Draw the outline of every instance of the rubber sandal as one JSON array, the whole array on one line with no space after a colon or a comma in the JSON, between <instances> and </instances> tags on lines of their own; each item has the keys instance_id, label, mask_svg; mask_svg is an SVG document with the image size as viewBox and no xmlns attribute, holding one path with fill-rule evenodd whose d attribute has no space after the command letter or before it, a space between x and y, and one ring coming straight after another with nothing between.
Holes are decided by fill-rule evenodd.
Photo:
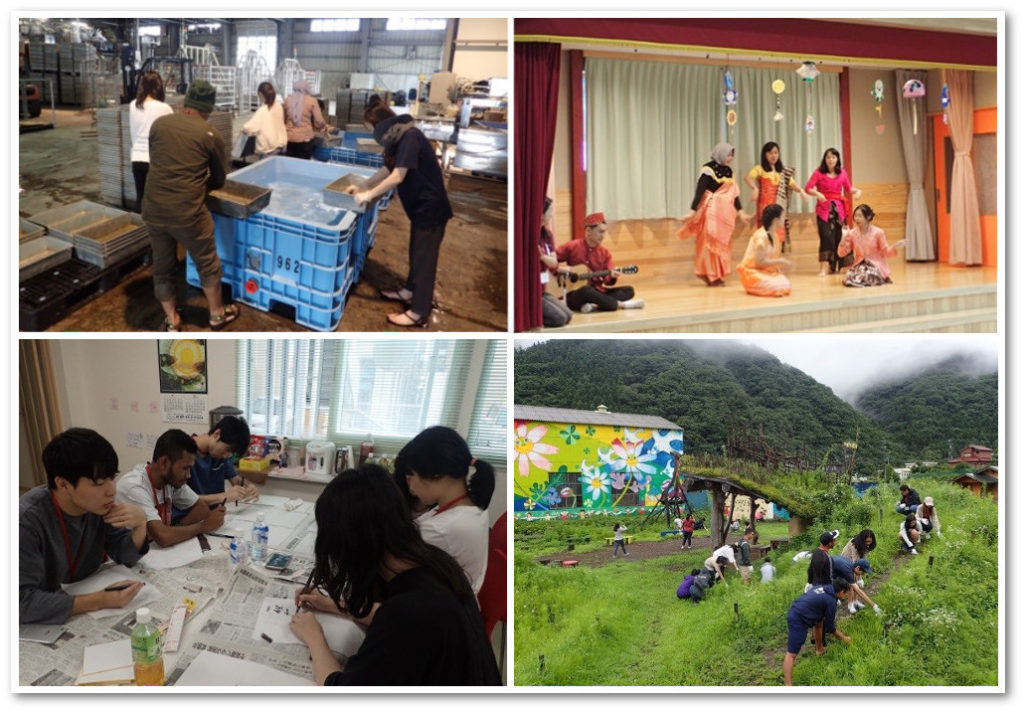
<instances>
[{"instance_id":1,"label":"rubber sandal","mask_svg":"<svg viewBox=\"0 0 1024 712\"><path fill-rule=\"evenodd\" d=\"M164 330L169 333L176 333L181 332L182 321L179 316L179 321L175 323L168 321L165 317L164 324Z\"/></svg>"},{"instance_id":2,"label":"rubber sandal","mask_svg":"<svg viewBox=\"0 0 1024 712\"><path fill-rule=\"evenodd\" d=\"M238 318L240 312L236 304L224 305L222 314L216 315L211 314L209 321L209 326L212 330L219 331Z\"/></svg>"},{"instance_id":3,"label":"rubber sandal","mask_svg":"<svg viewBox=\"0 0 1024 712\"><path fill-rule=\"evenodd\" d=\"M408 311L400 313L387 315L387 320L391 325L402 327L413 327L426 328L429 324L429 314L415 319L409 315Z\"/></svg>"},{"instance_id":4,"label":"rubber sandal","mask_svg":"<svg viewBox=\"0 0 1024 712\"><path fill-rule=\"evenodd\" d=\"M411 295L409 299L402 298L400 289L381 289L377 291L381 298L390 301L400 302L408 306L411 302Z\"/></svg>"}]
</instances>

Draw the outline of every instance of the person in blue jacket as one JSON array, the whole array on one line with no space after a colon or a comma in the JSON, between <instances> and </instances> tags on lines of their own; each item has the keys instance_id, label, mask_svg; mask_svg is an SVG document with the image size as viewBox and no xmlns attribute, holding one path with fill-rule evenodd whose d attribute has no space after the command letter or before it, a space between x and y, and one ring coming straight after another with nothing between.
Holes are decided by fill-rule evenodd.
<instances>
[{"instance_id":1,"label":"person in blue jacket","mask_svg":"<svg viewBox=\"0 0 1024 712\"><path fill-rule=\"evenodd\" d=\"M816 653L820 655L825 653L825 636L831 634L849 644L850 638L836 628L835 618L838 602L847 598L850 588L849 584L841 578L836 578L831 585L818 585L813 587L794 601L787 615L788 634L787 651L783 664L785 686L792 686L792 674L797 654L806 640L808 631L813 629Z\"/></svg>"},{"instance_id":2,"label":"person in blue jacket","mask_svg":"<svg viewBox=\"0 0 1024 712\"><path fill-rule=\"evenodd\" d=\"M871 568L867 559L862 558L854 562L845 557L837 556L832 556L833 569L837 578L842 578L850 584L851 590L848 609L851 614L855 614L866 605L870 605L878 616L882 614L881 608L869 597L864 589L863 580L863 574L870 573Z\"/></svg>"}]
</instances>

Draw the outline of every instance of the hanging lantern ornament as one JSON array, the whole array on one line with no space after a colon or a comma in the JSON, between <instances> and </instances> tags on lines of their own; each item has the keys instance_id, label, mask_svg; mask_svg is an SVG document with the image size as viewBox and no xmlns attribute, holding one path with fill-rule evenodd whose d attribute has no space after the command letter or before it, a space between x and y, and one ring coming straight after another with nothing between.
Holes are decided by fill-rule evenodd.
<instances>
[{"instance_id":1,"label":"hanging lantern ornament","mask_svg":"<svg viewBox=\"0 0 1024 712\"><path fill-rule=\"evenodd\" d=\"M784 117L781 108L781 95L785 90L786 86L784 81L781 79L777 79L772 82L771 88L776 95L776 111L773 120L777 122L782 120Z\"/></svg>"},{"instance_id":2,"label":"hanging lantern ornament","mask_svg":"<svg viewBox=\"0 0 1024 712\"><path fill-rule=\"evenodd\" d=\"M814 62L808 61L804 61L799 68L794 71L802 78L804 82L811 83L820 73Z\"/></svg>"},{"instance_id":3,"label":"hanging lantern ornament","mask_svg":"<svg viewBox=\"0 0 1024 712\"><path fill-rule=\"evenodd\" d=\"M913 112L913 134L917 135L917 113L916 108L917 102L913 100L926 96L926 91L924 83L918 79L909 79L903 86L903 96L911 101Z\"/></svg>"},{"instance_id":4,"label":"hanging lantern ornament","mask_svg":"<svg viewBox=\"0 0 1024 712\"><path fill-rule=\"evenodd\" d=\"M805 120L805 132L808 134L814 133L816 126L814 117L810 114L808 114Z\"/></svg>"},{"instance_id":5,"label":"hanging lantern ornament","mask_svg":"<svg viewBox=\"0 0 1024 712\"><path fill-rule=\"evenodd\" d=\"M729 109L726 115L726 122L730 127L734 126L737 122L737 114L735 110Z\"/></svg>"},{"instance_id":6,"label":"hanging lantern ornament","mask_svg":"<svg viewBox=\"0 0 1024 712\"><path fill-rule=\"evenodd\" d=\"M879 122L876 126L876 132L880 134L884 131L884 126L881 122L882 116L882 103L884 99L884 85L881 79L875 81L874 86L870 93L875 101L875 109L878 114Z\"/></svg>"},{"instance_id":7,"label":"hanging lantern ornament","mask_svg":"<svg viewBox=\"0 0 1024 712\"><path fill-rule=\"evenodd\" d=\"M943 122L947 125L949 121L948 116L948 112L950 101L948 84L943 84L941 95L941 104L943 111Z\"/></svg>"}]
</instances>

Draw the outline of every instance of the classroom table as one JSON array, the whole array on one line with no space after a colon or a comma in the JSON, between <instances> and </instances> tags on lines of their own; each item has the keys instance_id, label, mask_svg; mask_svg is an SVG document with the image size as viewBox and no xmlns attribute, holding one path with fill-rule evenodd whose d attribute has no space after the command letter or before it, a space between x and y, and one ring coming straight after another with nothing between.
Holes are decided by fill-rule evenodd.
<instances>
[{"instance_id":1,"label":"classroom table","mask_svg":"<svg viewBox=\"0 0 1024 712\"><path fill-rule=\"evenodd\" d=\"M311 501L263 494L257 502L227 506L225 525L221 529L177 546L174 551L154 551L129 572L147 583L143 590L154 599L142 605L135 600L122 610L75 615L63 624L61 637L52 645L19 640L19 686L74 686L80 677L86 647L128 639L138 606L145 605L151 609L155 621L164 622L186 598L194 602L194 611L184 625L177 652L164 652L166 685L286 685L314 684L307 647L297 642L282 642L291 636L285 623L292 613L294 591L304 583L312 562L315 531ZM290 569L280 573L265 569L261 562L250 562L246 568L234 571L228 556L229 531L240 526L247 539L257 512L263 512L270 529L270 551L292 554ZM342 662L358 648L363 632L357 625L334 615L328 635ZM175 562L174 556L182 551L195 560L168 568L153 568ZM257 631L276 631L269 641L253 634ZM205 550L198 554L193 548L205 540Z\"/></svg>"}]
</instances>

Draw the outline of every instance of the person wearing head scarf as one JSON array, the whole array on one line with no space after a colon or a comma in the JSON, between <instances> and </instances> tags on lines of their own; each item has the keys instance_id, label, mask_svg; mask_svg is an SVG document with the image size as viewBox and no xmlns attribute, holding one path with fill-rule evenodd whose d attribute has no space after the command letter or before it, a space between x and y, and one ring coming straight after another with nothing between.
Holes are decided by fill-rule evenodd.
<instances>
[{"instance_id":1,"label":"person wearing head scarf","mask_svg":"<svg viewBox=\"0 0 1024 712\"><path fill-rule=\"evenodd\" d=\"M318 102L311 94L311 89L308 81L300 79L293 83L293 93L289 95L285 101L285 125L287 136L286 155L298 158L311 159L314 149L314 129L321 131L332 129L325 121Z\"/></svg>"},{"instance_id":2,"label":"person wearing head scarf","mask_svg":"<svg viewBox=\"0 0 1024 712\"><path fill-rule=\"evenodd\" d=\"M711 160L702 167L690 211L682 219L683 225L678 234L679 238L695 237L697 242L695 265L695 274L709 286L724 286L724 277L731 272L731 240L737 214L745 221L750 221L752 217L743 212L738 189L730 165L736 152L730 144L723 142L716 145L711 154Z\"/></svg>"}]
</instances>

